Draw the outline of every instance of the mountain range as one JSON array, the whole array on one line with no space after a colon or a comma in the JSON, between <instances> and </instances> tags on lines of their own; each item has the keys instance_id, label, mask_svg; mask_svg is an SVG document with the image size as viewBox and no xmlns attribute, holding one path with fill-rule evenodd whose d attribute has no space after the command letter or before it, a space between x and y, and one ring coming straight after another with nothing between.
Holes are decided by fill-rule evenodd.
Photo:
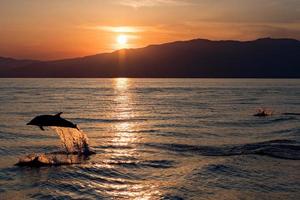
<instances>
[{"instance_id":1,"label":"mountain range","mask_svg":"<svg viewBox=\"0 0 300 200\"><path fill-rule=\"evenodd\" d=\"M50 61L28 60L22 60L0 57L0 77L51 77L55 78L64 77L78 77L82 78L93 77L134 77L157 78L167 77L171 78L176 77L200 77L207 78L211 77L238 78L300 78L300 41L292 39L281 39L263 38L252 41L214 41L202 39L196 39L188 41L180 41L156 45L151 45L143 48L118 50L111 53L103 53L90 56L59 60Z\"/></svg>"}]
</instances>

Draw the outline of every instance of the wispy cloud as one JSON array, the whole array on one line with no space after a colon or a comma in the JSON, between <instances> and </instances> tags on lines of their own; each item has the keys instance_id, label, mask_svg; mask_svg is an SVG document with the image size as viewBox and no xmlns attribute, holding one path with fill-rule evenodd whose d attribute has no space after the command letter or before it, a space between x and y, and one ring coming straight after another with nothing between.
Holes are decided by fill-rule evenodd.
<instances>
[{"instance_id":1,"label":"wispy cloud","mask_svg":"<svg viewBox=\"0 0 300 200\"><path fill-rule=\"evenodd\" d=\"M178 6L183 6L190 5L194 4L194 2L190 0L119 0L118 3L122 5L133 7L135 8L144 7L163 6L161 5Z\"/></svg>"},{"instance_id":2,"label":"wispy cloud","mask_svg":"<svg viewBox=\"0 0 300 200\"><path fill-rule=\"evenodd\" d=\"M128 26L94 26L89 28L99 30L110 32L121 33L135 33L147 31L145 30L148 28L144 27Z\"/></svg>"},{"instance_id":3,"label":"wispy cloud","mask_svg":"<svg viewBox=\"0 0 300 200\"><path fill-rule=\"evenodd\" d=\"M175 24L168 24L161 26L161 30L168 30L167 34L170 37L174 36L174 40L179 40L175 38L199 38L220 40L224 39L237 40L250 40L259 38L264 37L287 38L292 38L299 39L300 32L300 28L298 23L246 23L212 22L186 21L186 22ZM184 32L177 30L181 30L184 29Z\"/></svg>"},{"instance_id":4,"label":"wispy cloud","mask_svg":"<svg viewBox=\"0 0 300 200\"><path fill-rule=\"evenodd\" d=\"M111 26L103 25L85 26L81 26L77 27L79 28L102 31L112 33L122 33L132 35L142 33L147 33L145 32L152 33L166 33L164 34L172 33L174 32L170 26L166 24L157 24L159 25L151 26ZM174 26L175 30L177 27ZM178 30L174 31L177 32Z\"/></svg>"}]
</instances>

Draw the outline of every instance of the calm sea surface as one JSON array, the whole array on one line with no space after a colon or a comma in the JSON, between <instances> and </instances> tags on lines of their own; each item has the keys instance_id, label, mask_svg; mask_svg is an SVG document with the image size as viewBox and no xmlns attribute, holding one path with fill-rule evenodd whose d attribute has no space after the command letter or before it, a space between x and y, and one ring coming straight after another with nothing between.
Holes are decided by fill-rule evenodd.
<instances>
[{"instance_id":1,"label":"calm sea surface","mask_svg":"<svg viewBox=\"0 0 300 200\"><path fill-rule=\"evenodd\" d=\"M300 199L300 80L222 79L122 79L0 79L0 199L176 199ZM24 125L35 116L43 114L53 114L63 111L63 117L79 125L89 137L91 146L97 153L81 164L67 166L34 168L13 166L25 154L56 151L61 148L58 136L50 128L43 132L39 128ZM262 118L252 116L260 106L271 109L275 112L273 116Z\"/></svg>"}]
</instances>

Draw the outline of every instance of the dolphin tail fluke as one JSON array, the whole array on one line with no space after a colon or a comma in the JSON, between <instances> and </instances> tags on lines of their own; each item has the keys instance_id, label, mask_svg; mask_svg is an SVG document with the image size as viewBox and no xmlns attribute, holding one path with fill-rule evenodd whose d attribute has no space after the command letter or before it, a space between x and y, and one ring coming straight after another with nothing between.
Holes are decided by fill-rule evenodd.
<instances>
[{"instance_id":1,"label":"dolphin tail fluke","mask_svg":"<svg viewBox=\"0 0 300 200\"><path fill-rule=\"evenodd\" d=\"M46 130L42 127L44 126L39 126L39 128L43 131L44 131Z\"/></svg>"}]
</instances>

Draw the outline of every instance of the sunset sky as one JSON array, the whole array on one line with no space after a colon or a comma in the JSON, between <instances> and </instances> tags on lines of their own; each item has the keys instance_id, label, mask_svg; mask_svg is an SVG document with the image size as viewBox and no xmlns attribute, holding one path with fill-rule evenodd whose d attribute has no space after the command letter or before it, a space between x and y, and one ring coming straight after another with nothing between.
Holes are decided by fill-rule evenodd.
<instances>
[{"instance_id":1,"label":"sunset sky","mask_svg":"<svg viewBox=\"0 0 300 200\"><path fill-rule=\"evenodd\" d=\"M179 40L187 40L197 38L203 38L217 40L229 39L238 40L249 40L261 37L272 37L279 38L284 37L300 39L300 0L295 0L0 0L0 56L19 58L26 58L46 60L81 56L113 51L122 48L133 48Z\"/></svg>"}]
</instances>

